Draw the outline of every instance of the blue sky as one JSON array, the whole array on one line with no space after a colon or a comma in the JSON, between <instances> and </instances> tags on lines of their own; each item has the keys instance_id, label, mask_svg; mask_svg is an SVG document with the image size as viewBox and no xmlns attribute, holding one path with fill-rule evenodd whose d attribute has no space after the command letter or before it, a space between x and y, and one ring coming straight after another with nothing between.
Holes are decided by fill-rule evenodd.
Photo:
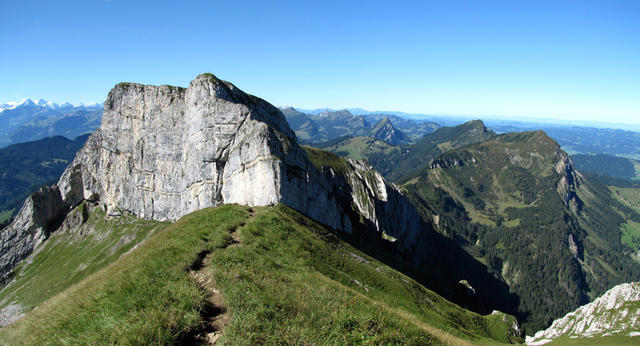
<instances>
[{"instance_id":1,"label":"blue sky","mask_svg":"<svg viewBox=\"0 0 640 346\"><path fill-rule=\"evenodd\" d=\"M0 102L41 97L54 102L103 102L110 87L121 81L185 86L198 74L209 71L274 104L311 108L361 107L371 110L395 110L415 113L520 116L640 123L640 1L421 1L417 2L367 1L123 1L27 1L0 1Z\"/></svg>"}]
</instances>

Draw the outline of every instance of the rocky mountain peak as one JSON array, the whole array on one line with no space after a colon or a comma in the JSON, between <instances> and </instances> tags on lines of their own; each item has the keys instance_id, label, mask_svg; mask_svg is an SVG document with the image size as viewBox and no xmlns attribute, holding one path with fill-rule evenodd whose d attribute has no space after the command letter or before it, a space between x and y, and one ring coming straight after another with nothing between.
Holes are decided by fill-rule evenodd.
<instances>
[{"instance_id":1,"label":"rocky mountain peak","mask_svg":"<svg viewBox=\"0 0 640 346\"><path fill-rule=\"evenodd\" d=\"M550 159L553 165L552 167L553 171L561 176L557 184L557 191L567 208L577 215L580 213L584 205L583 201L579 198L578 193L582 186L583 178L582 174L576 170L571 157L562 149L560 145L543 130L536 130L538 131L525 132L521 134L526 137L523 142L532 149L534 153Z\"/></svg>"},{"instance_id":2,"label":"rocky mountain peak","mask_svg":"<svg viewBox=\"0 0 640 346\"><path fill-rule=\"evenodd\" d=\"M197 76L194 80L190 82L188 89L191 93L192 98L203 100L212 99L220 99L235 103L250 104L250 97L241 90L237 88L232 84L221 80L211 73L205 73Z\"/></svg>"},{"instance_id":3,"label":"rocky mountain peak","mask_svg":"<svg viewBox=\"0 0 640 346\"><path fill-rule=\"evenodd\" d=\"M56 229L68 212L84 201L102 207L111 217L127 213L143 218L158 220L174 220L193 211L208 207L233 203L255 206L283 203L332 228L351 233L351 203L345 202L356 198L348 191L355 191L362 182L358 180L348 181L347 185L336 185L334 173L321 172L310 161L280 110L260 98L245 93L233 85L210 74L198 75L186 88L165 85L157 86L122 82L111 89L105 102L101 127L92 134L62 175L57 185L30 196L13 223L0 232L0 276L4 277L16 264L27 256ZM367 212L364 217L373 225L387 224L399 230L387 230L394 234L415 232L416 224L395 224L382 220L396 216ZM359 205L381 206L393 203L382 198L390 193L359 195ZM394 189L379 178L371 189L385 191ZM352 165L355 175L366 175L365 168ZM402 208L411 208L408 203L398 202L403 207L394 212L409 215ZM398 200L405 197L394 194Z\"/></svg>"},{"instance_id":4,"label":"rocky mountain peak","mask_svg":"<svg viewBox=\"0 0 640 346\"><path fill-rule=\"evenodd\" d=\"M372 132L377 133L375 132L388 131L396 131L396 130L390 121L386 116L385 118L381 119L378 123L374 125Z\"/></svg>"},{"instance_id":5,"label":"rocky mountain peak","mask_svg":"<svg viewBox=\"0 0 640 346\"><path fill-rule=\"evenodd\" d=\"M281 107L280 109L285 115L289 114L293 114L297 115L300 114L304 114L304 113L299 111L293 107L292 106L288 106L286 107Z\"/></svg>"},{"instance_id":6,"label":"rocky mountain peak","mask_svg":"<svg viewBox=\"0 0 640 346\"><path fill-rule=\"evenodd\" d=\"M493 133L493 131L487 128L484 123L483 121L478 119L479 120L471 120L464 124L469 130L475 133L475 132L484 133Z\"/></svg>"},{"instance_id":7,"label":"rocky mountain peak","mask_svg":"<svg viewBox=\"0 0 640 346\"><path fill-rule=\"evenodd\" d=\"M355 116L349 111L350 110L344 109L342 110L332 111L328 111L322 112L317 115L319 117L323 117L342 118L351 118Z\"/></svg>"},{"instance_id":8,"label":"rocky mountain peak","mask_svg":"<svg viewBox=\"0 0 640 346\"><path fill-rule=\"evenodd\" d=\"M409 140L408 136L401 131L395 128L388 117L385 117L376 124L371 131L370 136L374 138L379 139L391 144L400 144L408 142Z\"/></svg>"},{"instance_id":9,"label":"rocky mountain peak","mask_svg":"<svg viewBox=\"0 0 640 346\"><path fill-rule=\"evenodd\" d=\"M382 119L379 124L382 126L389 127L393 127L389 118L387 117L386 117Z\"/></svg>"},{"instance_id":10,"label":"rocky mountain peak","mask_svg":"<svg viewBox=\"0 0 640 346\"><path fill-rule=\"evenodd\" d=\"M466 123L467 124L471 127L474 127L482 129L486 129L486 127L484 123L481 119L474 119L476 120L471 120Z\"/></svg>"}]
</instances>

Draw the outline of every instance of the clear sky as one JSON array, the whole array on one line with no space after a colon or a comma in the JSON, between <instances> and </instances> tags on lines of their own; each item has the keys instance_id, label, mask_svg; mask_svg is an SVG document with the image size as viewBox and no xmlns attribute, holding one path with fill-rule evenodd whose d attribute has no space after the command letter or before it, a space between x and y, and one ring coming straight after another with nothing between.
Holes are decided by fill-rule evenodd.
<instances>
[{"instance_id":1,"label":"clear sky","mask_svg":"<svg viewBox=\"0 0 640 346\"><path fill-rule=\"evenodd\" d=\"M45 99L56 102L103 102L110 87L121 81L185 86L199 73L210 72L278 106L291 105L303 108L331 108L360 107L371 110L392 110L416 113L544 117L640 123L640 1L418 1L414 2L392 1L140 1L126 0L36 1L0 0L0 102L17 101L25 97Z\"/></svg>"}]
</instances>

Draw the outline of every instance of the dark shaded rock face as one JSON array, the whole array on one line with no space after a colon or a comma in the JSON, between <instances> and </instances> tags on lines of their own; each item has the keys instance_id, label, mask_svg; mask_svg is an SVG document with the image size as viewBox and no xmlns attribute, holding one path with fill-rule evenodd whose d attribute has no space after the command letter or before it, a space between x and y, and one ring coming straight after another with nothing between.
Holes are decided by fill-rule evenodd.
<instances>
[{"instance_id":1,"label":"dark shaded rock face","mask_svg":"<svg viewBox=\"0 0 640 346\"><path fill-rule=\"evenodd\" d=\"M68 208L63 201L58 186L44 187L29 197L25 202L21 210L12 223L0 232L0 272L3 282L7 273L21 261L29 255L40 243L46 239L51 231L57 227L57 223L63 218Z\"/></svg>"}]
</instances>

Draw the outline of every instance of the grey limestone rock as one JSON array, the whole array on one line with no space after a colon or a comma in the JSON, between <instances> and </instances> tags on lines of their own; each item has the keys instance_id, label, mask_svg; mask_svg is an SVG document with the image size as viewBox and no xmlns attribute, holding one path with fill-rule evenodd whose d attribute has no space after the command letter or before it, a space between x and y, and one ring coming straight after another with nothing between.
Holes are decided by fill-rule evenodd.
<instances>
[{"instance_id":1,"label":"grey limestone rock","mask_svg":"<svg viewBox=\"0 0 640 346\"><path fill-rule=\"evenodd\" d=\"M128 212L142 218L158 220L174 220L195 210L227 203L260 206L283 203L334 229L351 232L352 225L348 214L353 204L378 229L406 239L418 228L419 217L406 199L371 168L350 160L353 171L339 184L336 177L316 169L298 143L294 133L279 110L262 99L247 94L210 74L203 74L194 79L187 88L120 83L110 91L104 105L102 124L90 137L63 174L56 186L44 189L29 198L13 223L0 232L0 277L6 277L13 267L32 252L55 229L55 223L85 199L105 209L110 216Z\"/></svg>"}]
</instances>

